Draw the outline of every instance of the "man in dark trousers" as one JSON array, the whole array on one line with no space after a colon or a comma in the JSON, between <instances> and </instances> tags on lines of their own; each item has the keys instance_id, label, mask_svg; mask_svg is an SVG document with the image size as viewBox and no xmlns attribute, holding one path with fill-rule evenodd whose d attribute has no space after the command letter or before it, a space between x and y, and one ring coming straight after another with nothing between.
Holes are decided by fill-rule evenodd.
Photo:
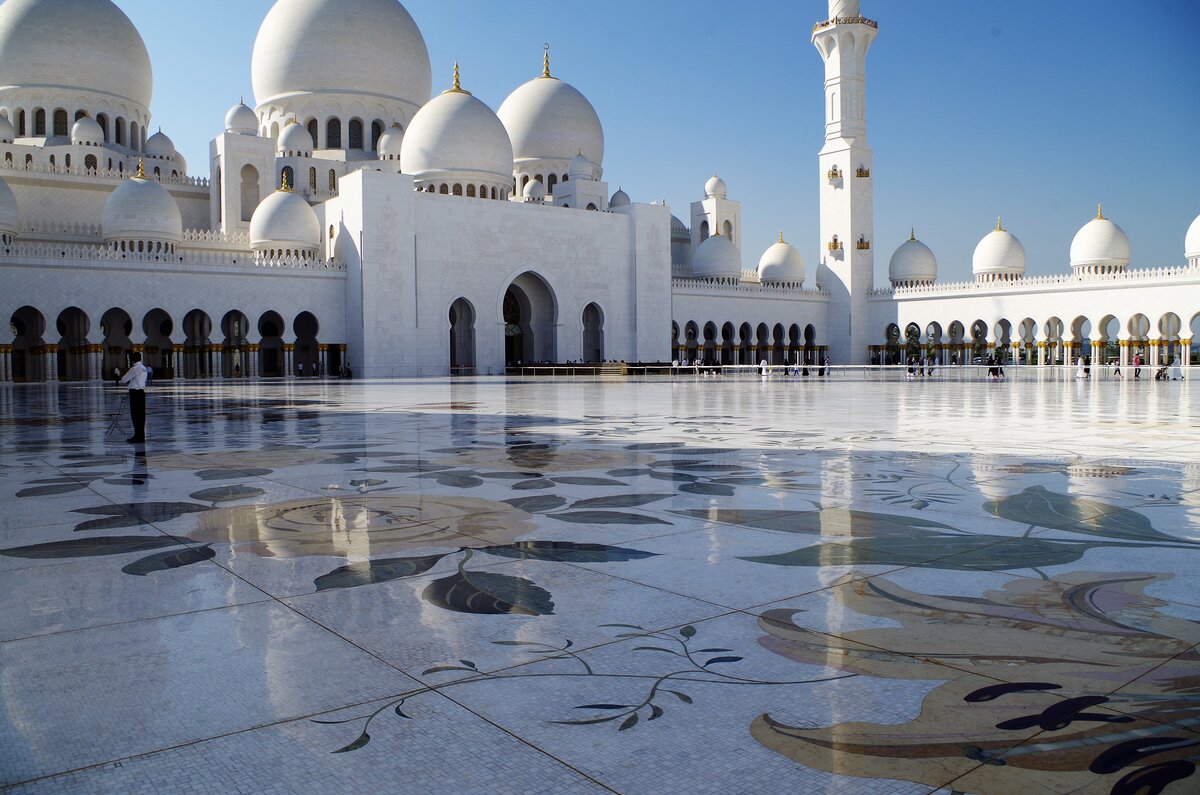
<instances>
[{"instance_id":1,"label":"man in dark trousers","mask_svg":"<svg viewBox=\"0 0 1200 795\"><path fill-rule=\"evenodd\" d=\"M131 355L132 366L120 379L120 384L127 385L129 389L129 405L133 429L133 436L126 440L130 443L145 443L145 416L146 402L145 391L148 373L147 369L142 363L140 353L134 351Z\"/></svg>"}]
</instances>

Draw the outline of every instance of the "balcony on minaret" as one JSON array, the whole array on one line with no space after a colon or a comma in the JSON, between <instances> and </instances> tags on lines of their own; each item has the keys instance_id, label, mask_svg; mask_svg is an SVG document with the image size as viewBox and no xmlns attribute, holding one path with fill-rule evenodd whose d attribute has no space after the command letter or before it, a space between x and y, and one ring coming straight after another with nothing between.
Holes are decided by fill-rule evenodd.
<instances>
[{"instance_id":1,"label":"balcony on minaret","mask_svg":"<svg viewBox=\"0 0 1200 795\"><path fill-rule=\"evenodd\" d=\"M856 171L856 178L870 178L870 169L863 166L859 166Z\"/></svg>"},{"instance_id":2,"label":"balcony on minaret","mask_svg":"<svg viewBox=\"0 0 1200 795\"><path fill-rule=\"evenodd\" d=\"M830 183L840 183L843 178L843 173L838 166L834 165L827 173L827 177Z\"/></svg>"},{"instance_id":3,"label":"balcony on minaret","mask_svg":"<svg viewBox=\"0 0 1200 795\"><path fill-rule=\"evenodd\" d=\"M870 241L866 240L864 235L860 235L860 237L856 244L856 249L861 251L864 250L870 250L871 246Z\"/></svg>"},{"instance_id":4,"label":"balcony on minaret","mask_svg":"<svg viewBox=\"0 0 1200 795\"><path fill-rule=\"evenodd\" d=\"M834 235L828 245L828 249L831 253L843 251L843 246L837 235Z\"/></svg>"}]
</instances>

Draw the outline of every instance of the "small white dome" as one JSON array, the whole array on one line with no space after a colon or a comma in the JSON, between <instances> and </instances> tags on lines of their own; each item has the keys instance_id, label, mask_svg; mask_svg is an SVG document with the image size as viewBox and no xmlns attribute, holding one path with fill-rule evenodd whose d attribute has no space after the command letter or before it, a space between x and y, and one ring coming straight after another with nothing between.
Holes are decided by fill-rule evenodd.
<instances>
[{"instance_id":1,"label":"small white dome","mask_svg":"<svg viewBox=\"0 0 1200 795\"><path fill-rule=\"evenodd\" d=\"M15 194L4 180L0 178L0 232L10 235L15 235L20 229L19 217L19 210Z\"/></svg>"},{"instance_id":2,"label":"small white dome","mask_svg":"<svg viewBox=\"0 0 1200 795\"><path fill-rule=\"evenodd\" d=\"M277 257L282 252L292 251L294 256L303 253L314 254L319 247L321 240L321 226L316 214L308 202L292 191L280 189L271 194L259 204L252 216L249 233L253 250L258 253L275 252Z\"/></svg>"},{"instance_id":3,"label":"small white dome","mask_svg":"<svg viewBox=\"0 0 1200 795\"><path fill-rule=\"evenodd\" d=\"M758 267L759 280L764 283L792 282L797 283L803 283L806 275L805 263L799 252L790 244L784 241L781 234L779 241L768 248L761 257Z\"/></svg>"},{"instance_id":4,"label":"small white dome","mask_svg":"<svg viewBox=\"0 0 1200 795\"><path fill-rule=\"evenodd\" d=\"M916 238L915 234L899 246L893 254L889 263L889 279L893 285L912 283L933 283L937 277L937 262L932 250Z\"/></svg>"},{"instance_id":5,"label":"small white dome","mask_svg":"<svg viewBox=\"0 0 1200 795\"><path fill-rule=\"evenodd\" d=\"M714 174L705 184L705 193L707 198L718 198L725 199L727 196L727 187L725 181Z\"/></svg>"},{"instance_id":6,"label":"small white dome","mask_svg":"<svg viewBox=\"0 0 1200 795\"><path fill-rule=\"evenodd\" d=\"M722 235L712 235L700 244L693 259L693 275L697 277L720 277L740 279L742 270L739 256L736 248L728 238Z\"/></svg>"},{"instance_id":7,"label":"small white dome","mask_svg":"<svg viewBox=\"0 0 1200 795\"><path fill-rule=\"evenodd\" d=\"M101 146L104 141L104 133L100 124L87 115L77 120L72 127L70 138L73 145L94 146Z\"/></svg>"},{"instance_id":8,"label":"small white dome","mask_svg":"<svg viewBox=\"0 0 1200 795\"><path fill-rule=\"evenodd\" d=\"M1189 259L1200 258L1200 215L1190 225L1185 237L1185 258Z\"/></svg>"},{"instance_id":9,"label":"small white dome","mask_svg":"<svg viewBox=\"0 0 1200 795\"><path fill-rule=\"evenodd\" d=\"M1121 228L1109 219L1103 217L1102 212L1098 210L1097 217L1091 220L1078 231L1073 240L1070 249L1070 263L1073 269L1098 268L1109 270L1126 268L1129 264L1131 251L1128 237Z\"/></svg>"},{"instance_id":10,"label":"small white dome","mask_svg":"<svg viewBox=\"0 0 1200 795\"><path fill-rule=\"evenodd\" d=\"M568 165L568 177L573 180L594 180L596 177L596 165L581 154L578 154L571 159Z\"/></svg>"},{"instance_id":11,"label":"small white dome","mask_svg":"<svg viewBox=\"0 0 1200 795\"><path fill-rule=\"evenodd\" d=\"M139 175L126 180L113 191L105 203L101 216L101 228L105 240L160 241L179 242L182 237L182 220L178 205L166 189L158 182Z\"/></svg>"},{"instance_id":12,"label":"small white dome","mask_svg":"<svg viewBox=\"0 0 1200 795\"><path fill-rule=\"evenodd\" d=\"M242 102L240 102L228 111L225 118L225 129L227 133L258 136L258 118L254 111Z\"/></svg>"},{"instance_id":13,"label":"small white dome","mask_svg":"<svg viewBox=\"0 0 1200 795\"><path fill-rule=\"evenodd\" d=\"M602 165L604 153L604 134L599 118L590 102L570 84L550 76L547 63L543 75L520 86L507 97L498 110L498 115L509 133L516 160L538 159L568 161L577 154L581 154L597 166Z\"/></svg>"},{"instance_id":14,"label":"small white dome","mask_svg":"<svg viewBox=\"0 0 1200 795\"><path fill-rule=\"evenodd\" d=\"M401 155L404 136L404 132L398 122L393 122L392 126L382 134L378 142L378 155L380 159L392 160L399 159Z\"/></svg>"},{"instance_id":15,"label":"small white dome","mask_svg":"<svg viewBox=\"0 0 1200 795\"><path fill-rule=\"evenodd\" d=\"M535 180L531 180L525 186L522 192L522 196L526 201L535 202L543 202L546 195L546 190L544 186L540 181Z\"/></svg>"},{"instance_id":16,"label":"small white dome","mask_svg":"<svg viewBox=\"0 0 1200 795\"><path fill-rule=\"evenodd\" d=\"M432 99L415 115L404 136L401 151L401 170L418 178L432 179L442 175L459 176L511 183L513 158L508 133L496 114L485 104L457 86Z\"/></svg>"},{"instance_id":17,"label":"small white dome","mask_svg":"<svg viewBox=\"0 0 1200 795\"><path fill-rule=\"evenodd\" d=\"M973 254L973 272L976 277L1015 276L1023 276L1026 268L1026 256L1023 246L1018 239L1002 227L998 221L997 227L980 241Z\"/></svg>"},{"instance_id":18,"label":"small white dome","mask_svg":"<svg viewBox=\"0 0 1200 795\"><path fill-rule=\"evenodd\" d=\"M13 143L16 133L15 128L10 120L5 116L0 116L0 143Z\"/></svg>"},{"instance_id":19,"label":"small white dome","mask_svg":"<svg viewBox=\"0 0 1200 795\"><path fill-rule=\"evenodd\" d=\"M159 130L159 131L147 139L145 153L149 157L161 159L171 159L175 156L176 152L173 142L170 138Z\"/></svg>"},{"instance_id":20,"label":"small white dome","mask_svg":"<svg viewBox=\"0 0 1200 795\"><path fill-rule=\"evenodd\" d=\"M312 136L306 128L293 120L288 123L280 134L277 144L277 150L280 154L287 153L295 153L295 156L310 157L313 150L313 143Z\"/></svg>"},{"instance_id":21,"label":"small white dome","mask_svg":"<svg viewBox=\"0 0 1200 795\"><path fill-rule=\"evenodd\" d=\"M608 207L629 207L629 194L617 187L617 192L612 195L612 198L608 200Z\"/></svg>"},{"instance_id":22,"label":"small white dome","mask_svg":"<svg viewBox=\"0 0 1200 795\"><path fill-rule=\"evenodd\" d=\"M676 216L672 215L671 220L671 233L673 237L688 237L690 240L690 233L683 221Z\"/></svg>"}]
</instances>

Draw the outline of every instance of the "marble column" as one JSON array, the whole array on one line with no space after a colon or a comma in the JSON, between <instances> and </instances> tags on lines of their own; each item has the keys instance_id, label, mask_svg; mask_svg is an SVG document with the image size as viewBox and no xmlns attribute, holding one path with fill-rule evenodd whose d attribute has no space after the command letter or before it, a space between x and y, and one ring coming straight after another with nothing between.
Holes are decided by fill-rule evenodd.
<instances>
[{"instance_id":1,"label":"marble column","mask_svg":"<svg viewBox=\"0 0 1200 795\"><path fill-rule=\"evenodd\" d=\"M217 344L209 344L210 358L210 364L211 368L210 373L211 377L218 380L223 379L224 364L223 347Z\"/></svg>"},{"instance_id":2,"label":"marble column","mask_svg":"<svg viewBox=\"0 0 1200 795\"><path fill-rule=\"evenodd\" d=\"M1047 361L1047 342L1044 340L1036 340L1037 352L1037 362L1039 366L1044 366Z\"/></svg>"},{"instance_id":3,"label":"marble column","mask_svg":"<svg viewBox=\"0 0 1200 795\"><path fill-rule=\"evenodd\" d=\"M1188 337L1179 339L1179 365L1184 368L1190 367L1190 349L1192 342L1192 338Z\"/></svg>"},{"instance_id":4,"label":"marble column","mask_svg":"<svg viewBox=\"0 0 1200 795\"><path fill-rule=\"evenodd\" d=\"M46 344L44 348L46 380L53 382L59 380L58 365L58 345L54 344Z\"/></svg>"},{"instance_id":5,"label":"marble column","mask_svg":"<svg viewBox=\"0 0 1200 795\"><path fill-rule=\"evenodd\" d=\"M1120 366L1123 368L1127 367L1130 363L1130 339L1120 339L1119 344L1120 348L1119 359Z\"/></svg>"},{"instance_id":6,"label":"marble column","mask_svg":"<svg viewBox=\"0 0 1200 795\"><path fill-rule=\"evenodd\" d=\"M12 380L12 345L4 344L0 346L0 383L4 382L8 382Z\"/></svg>"},{"instance_id":7,"label":"marble column","mask_svg":"<svg viewBox=\"0 0 1200 795\"><path fill-rule=\"evenodd\" d=\"M1159 339L1151 339L1147 341L1148 347L1148 365L1152 368L1157 368L1161 362L1161 348L1163 341Z\"/></svg>"},{"instance_id":8,"label":"marble column","mask_svg":"<svg viewBox=\"0 0 1200 795\"><path fill-rule=\"evenodd\" d=\"M284 377L289 379L295 377L296 373L295 364L295 345L292 343L284 343L283 346L284 361L283 365L284 371Z\"/></svg>"},{"instance_id":9,"label":"marble column","mask_svg":"<svg viewBox=\"0 0 1200 795\"><path fill-rule=\"evenodd\" d=\"M260 346L256 343L251 343L246 346L248 362L248 376L252 378L259 378L259 352Z\"/></svg>"},{"instance_id":10,"label":"marble column","mask_svg":"<svg viewBox=\"0 0 1200 795\"><path fill-rule=\"evenodd\" d=\"M328 376L328 344L319 344L318 348L319 354L319 375L324 376Z\"/></svg>"}]
</instances>

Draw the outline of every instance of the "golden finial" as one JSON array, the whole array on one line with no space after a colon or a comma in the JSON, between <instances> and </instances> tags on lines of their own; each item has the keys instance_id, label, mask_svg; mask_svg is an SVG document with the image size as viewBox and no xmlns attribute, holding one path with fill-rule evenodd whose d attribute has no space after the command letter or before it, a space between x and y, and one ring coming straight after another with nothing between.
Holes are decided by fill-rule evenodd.
<instances>
[{"instance_id":1,"label":"golden finial","mask_svg":"<svg viewBox=\"0 0 1200 795\"><path fill-rule=\"evenodd\" d=\"M714 236L721 236L721 233L719 225L715 225L714 228L714 233L713 231Z\"/></svg>"},{"instance_id":2,"label":"golden finial","mask_svg":"<svg viewBox=\"0 0 1200 795\"><path fill-rule=\"evenodd\" d=\"M284 169L281 175L281 184L280 191L287 192L291 192L291 188L289 180L289 175L288 170Z\"/></svg>"},{"instance_id":3,"label":"golden finial","mask_svg":"<svg viewBox=\"0 0 1200 795\"><path fill-rule=\"evenodd\" d=\"M1096 215L1097 220L1104 220L1102 209L1102 203L1098 203L1097 216Z\"/></svg>"},{"instance_id":4,"label":"golden finial","mask_svg":"<svg viewBox=\"0 0 1200 795\"><path fill-rule=\"evenodd\" d=\"M910 241L916 241L915 234L915 227L911 227L913 228L910 228Z\"/></svg>"},{"instance_id":5,"label":"golden finial","mask_svg":"<svg viewBox=\"0 0 1200 795\"><path fill-rule=\"evenodd\" d=\"M1002 225L1001 217L999 215L997 218L996 230L994 231L1004 231Z\"/></svg>"},{"instance_id":6,"label":"golden finial","mask_svg":"<svg viewBox=\"0 0 1200 795\"><path fill-rule=\"evenodd\" d=\"M779 233L778 243L782 244L785 243L784 235L783 234L782 230L780 230Z\"/></svg>"},{"instance_id":7,"label":"golden finial","mask_svg":"<svg viewBox=\"0 0 1200 795\"><path fill-rule=\"evenodd\" d=\"M146 175L144 171L144 165L143 160L139 158L138 163L138 167L137 172L135 176L140 179L146 179Z\"/></svg>"},{"instance_id":8,"label":"golden finial","mask_svg":"<svg viewBox=\"0 0 1200 795\"><path fill-rule=\"evenodd\" d=\"M471 93L463 89L462 90L460 77L459 64L455 61L453 72L453 82L451 88L443 92L443 94L455 93L468 94Z\"/></svg>"},{"instance_id":9,"label":"golden finial","mask_svg":"<svg viewBox=\"0 0 1200 795\"><path fill-rule=\"evenodd\" d=\"M551 78L549 54L550 45L545 42L544 47L543 72L541 76L544 78Z\"/></svg>"}]
</instances>

